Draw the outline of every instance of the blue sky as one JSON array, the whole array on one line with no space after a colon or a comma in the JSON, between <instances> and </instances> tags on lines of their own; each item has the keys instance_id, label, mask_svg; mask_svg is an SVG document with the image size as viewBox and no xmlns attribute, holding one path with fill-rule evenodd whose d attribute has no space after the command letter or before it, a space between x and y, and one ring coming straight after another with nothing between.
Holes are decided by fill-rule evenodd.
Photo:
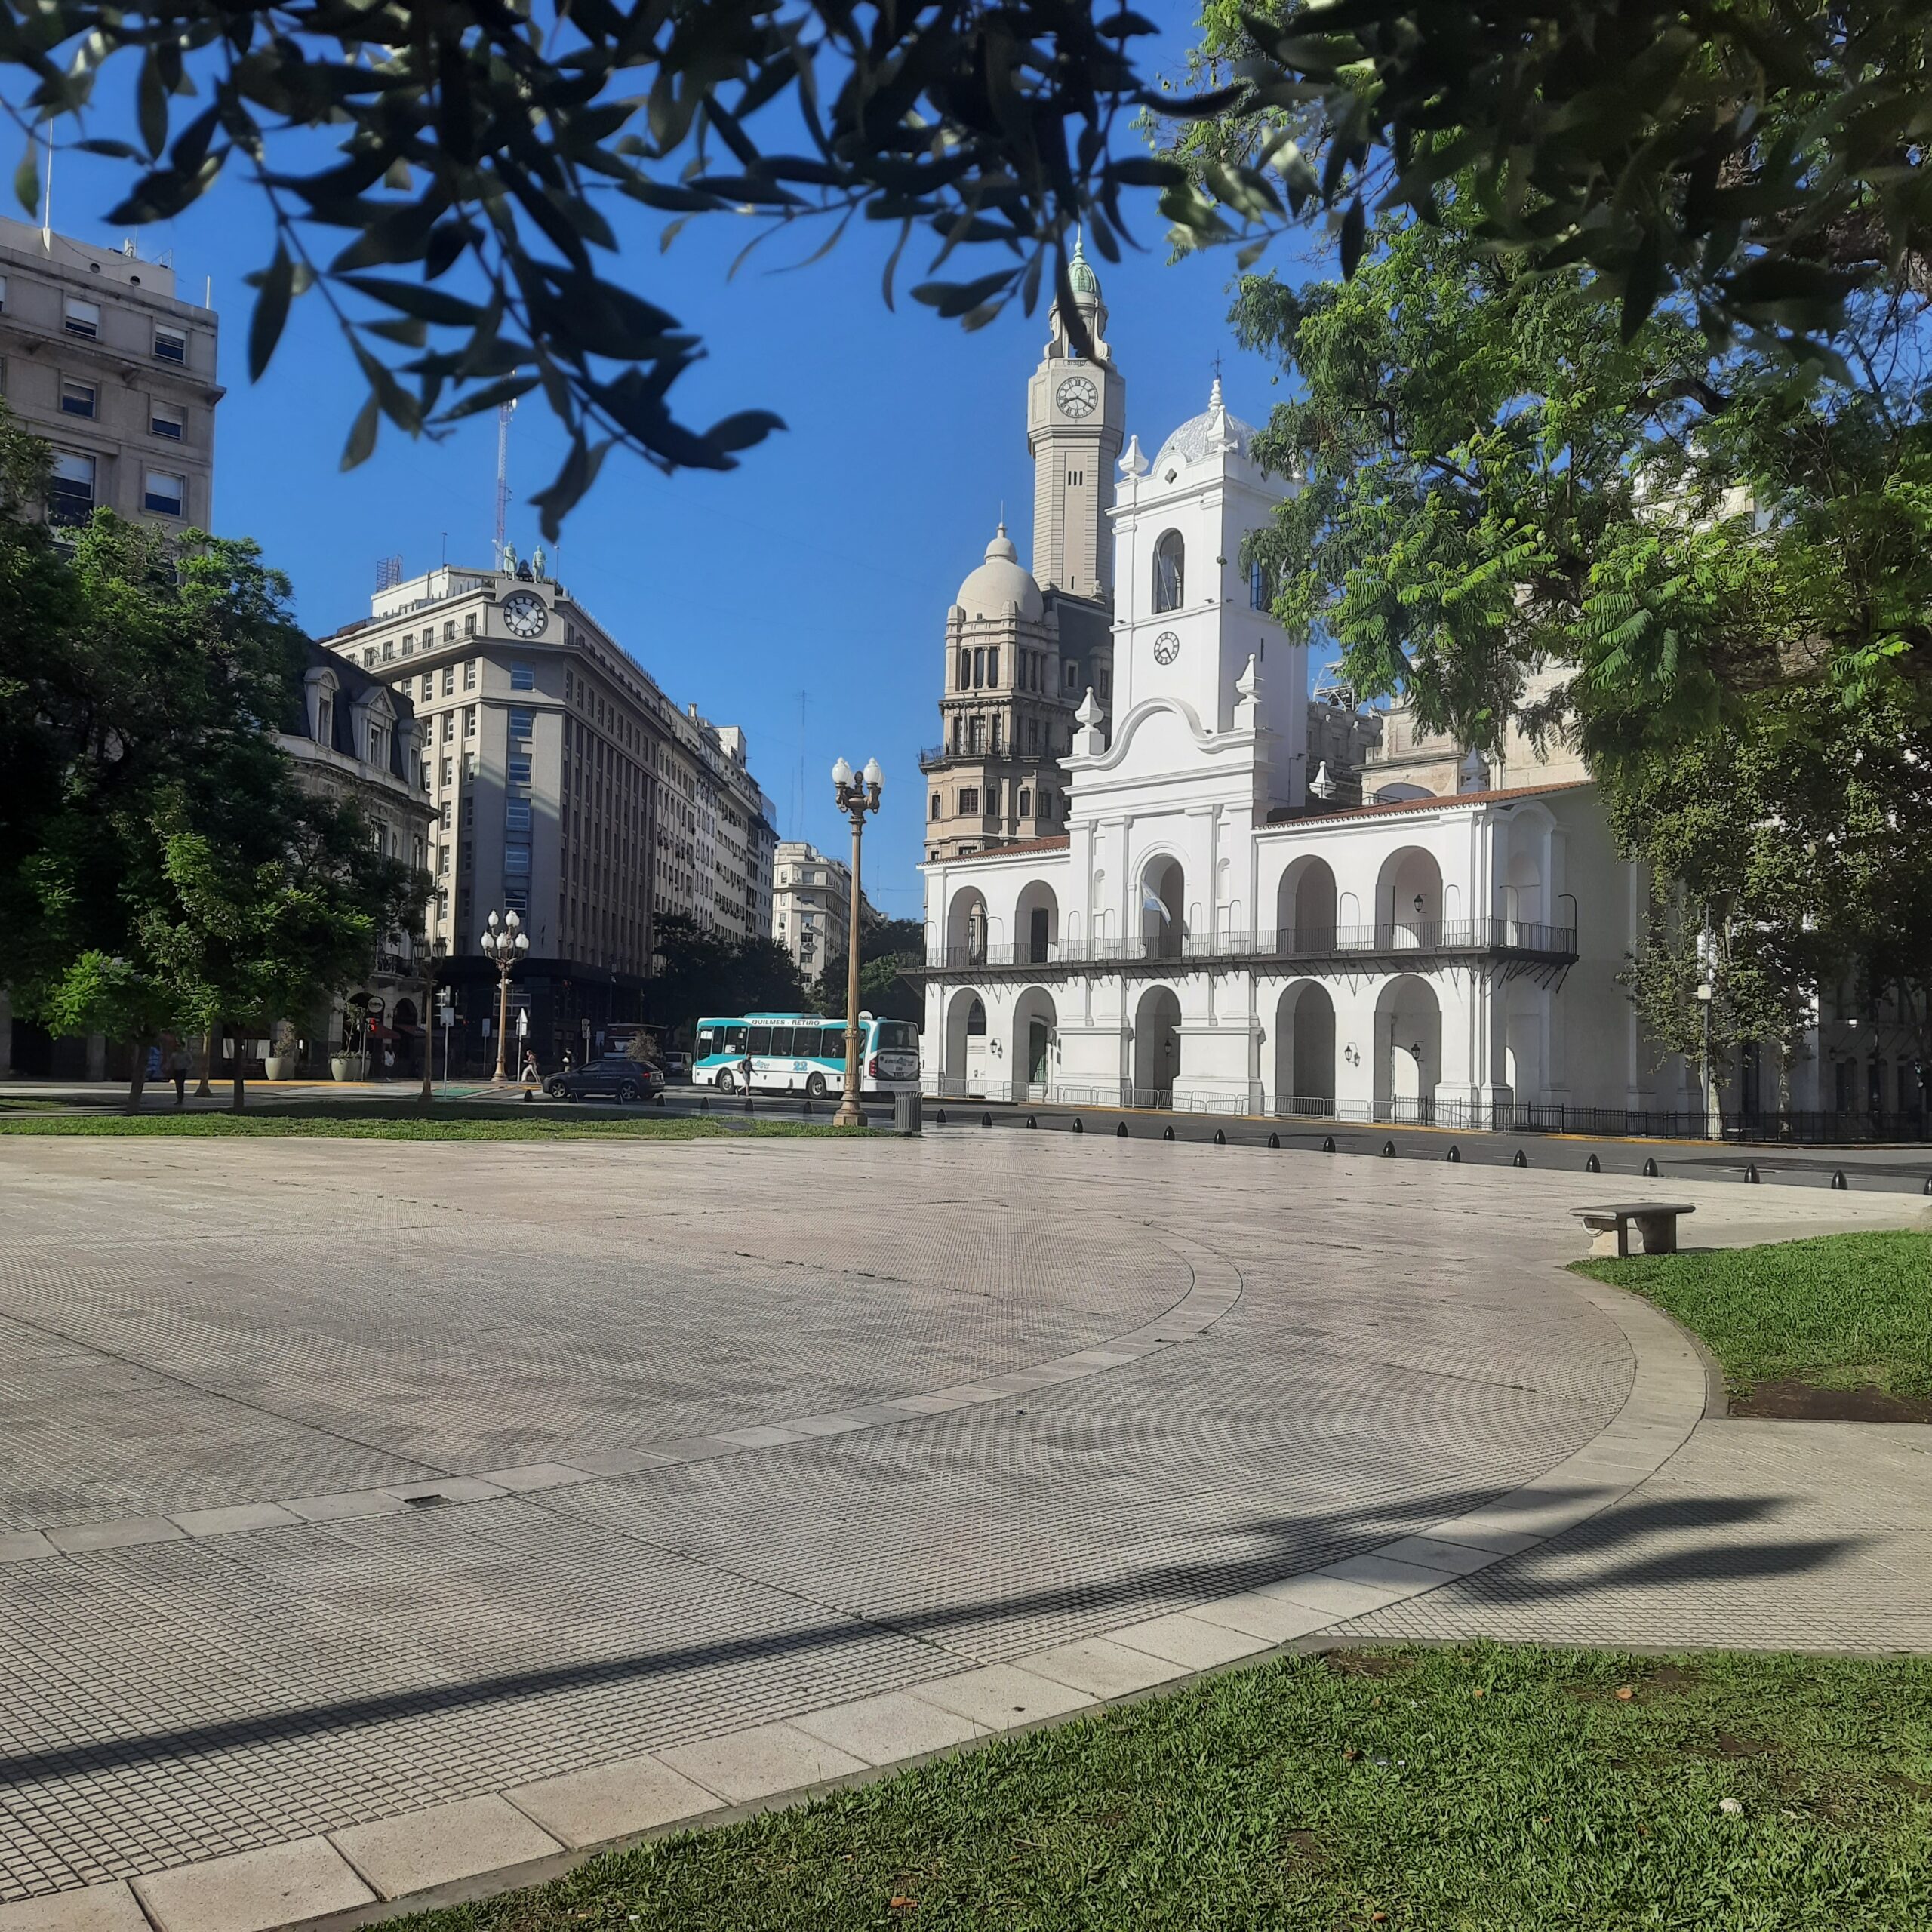
<instances>
[{"instance_id":1,"label":"blue sky","mask_svg":"<svg viewBox=\"0 0 1932 1932\"><path fill-rule=\"evenodd\" d=\"M709 355L673 392L686 420L701 426L737 408L770 407L790 426L723 475L660 473L619 453L566 525L557 568L568 586L681 703L749 733L753 768L776 806L780 834L846 849L827 774L835 757L878 757L888 774L884 808L867 838L868 896L894 916L918 912L921 823L917 749L937 740L945 611L992 534L1002 502L1023 556L1030 545L1032 466L1025 442L1025 386L1047 335L1045 315L1009 312L970 336L906 294L924 273L915 241L903 262L896 315L879 293L884 237L851 234L829 257L793 273L770 272L817 244L781 238L728 281L746 226L726 217L691 223L665 254L643 223L623 235L629 283L704 336ZM272 249L266 211L242 180L225 181L178 222L141 232L143 255L172 249L181 296L198 302L208 283L223 323L214 521L223 534L252 536L292 580L301 621L319 633L367 614L378 559L399 553L406 577L441 561L486 563L494 514L495 423L485 417L438 443L411 443L386 426L375 457L346 475L337 466L361 386L348 352L315 297L298 302L272 368L259 385L247 381L245 343L253 292L242 280ZM1217 355L1235 412L1260 422L1275 395L1269 366L1236 349L1227 321L1232 251L1217 250L1171 266L1150 202L1140 230L1146 254L1098 267L1111 315L1109 334L1128 386L1129 426L1149 448L1205 403ZM54 184L54 225L83 240L118 242L99 217L123 192L118 167L63 154ZM540 406L526 402L512 427L511 538L525 554L538 536L523 500L553 475L560 444Z\"/></svg>"}]
</instances>

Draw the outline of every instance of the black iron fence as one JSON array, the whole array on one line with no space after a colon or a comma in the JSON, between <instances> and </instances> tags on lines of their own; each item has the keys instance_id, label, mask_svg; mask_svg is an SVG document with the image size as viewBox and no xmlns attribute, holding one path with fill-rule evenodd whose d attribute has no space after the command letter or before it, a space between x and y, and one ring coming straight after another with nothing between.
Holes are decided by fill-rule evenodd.
<instances>
[{"instance_id":1,"label":"black iron fence","mask_svg":"<svg viewBox=\"0 0 1932 1932\"><path fill-rule=\"evenodd\" d=\"M1512 920L1485 918L1447 921L1398 921L1370 925L1194 934L1168 928L1157 934L1069 942L1039 937L1013 942L929 947L925 968L928 972L969 972L977 968L1232 961L1309 961L1401 955L1518 955L1570 961L1577 957L1576 928Z\"/></svg>"},{"instance_id":2,"label":"black iron fence","mask_svg":"<svg viewBox=\"0 0 1932 1932\"><path fill-rule=\"evenodd\" d=\"M1125 1082L1078 1083L929 1075L921 1084L928 1098L1140 1109L1361 1125L1423 1125L1464 1131L1811 1145L1932 1142L1932 1113L1731 1111L1709 1117L1700 1109L1666 1111L1481 1101L1444 1097L1390 1097L1371 1101L1305 1095L1269 1098L1258 1086L1179 1081L1171 1088L1144 1088Z\"/></svg>"}]
</instances>

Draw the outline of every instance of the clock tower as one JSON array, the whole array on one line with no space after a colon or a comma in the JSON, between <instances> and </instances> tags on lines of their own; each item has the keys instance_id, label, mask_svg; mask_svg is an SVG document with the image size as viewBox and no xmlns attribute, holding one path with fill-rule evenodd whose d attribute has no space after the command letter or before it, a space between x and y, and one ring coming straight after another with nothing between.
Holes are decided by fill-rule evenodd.
<instances>
[{"instance_id":1,"label":"clock tower","mask_svg":"<svg viewBox=\"0 0 1932 1932\"><path fill-rule=\"evenodd\" d=\"M1052 311L1051 339L1029 385L1027 433L1035 466L1032 574L1041 588L1110 605L1112 597L1113 541L1106 515L1114 500L1115 466L1123 443L1124 386L1103 337L1107 317L1099 283L1077 237L1069 274L1075 302L1092 343L1091 358L1076 354L1056 303Z\"/></svg>"}]
</instances>

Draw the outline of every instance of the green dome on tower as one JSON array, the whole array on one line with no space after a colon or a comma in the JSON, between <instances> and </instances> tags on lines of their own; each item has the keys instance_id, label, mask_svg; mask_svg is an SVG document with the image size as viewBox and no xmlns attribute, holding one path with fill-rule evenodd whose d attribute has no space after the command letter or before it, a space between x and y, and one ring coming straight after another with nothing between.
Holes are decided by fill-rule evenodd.
<instances>
[{"instance_id":1,"label":"green dome on tower","mask_svg":"<svg viewBox=\"0 0 1932 1932\"><path fill-rule=\"evenodd\" d=\"M1069 268L1070 287L1076 295L1088 295L1098 300L1101 292L1098 278L1084 258L1081 237L1076 232L1075 247Z\"/></svg>"}]
</instances>

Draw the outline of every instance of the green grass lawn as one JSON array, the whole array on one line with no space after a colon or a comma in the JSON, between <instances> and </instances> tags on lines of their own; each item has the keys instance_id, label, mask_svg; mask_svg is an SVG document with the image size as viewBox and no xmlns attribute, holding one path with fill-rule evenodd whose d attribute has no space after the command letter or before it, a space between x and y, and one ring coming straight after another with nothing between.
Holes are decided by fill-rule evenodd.
<instances>
[{"instance_id":1,"label":"green grass lawn","mask_svg":"<svg viewBox=\"0 0 1932 1932\"><path fill-rule=\"evenodd\" d=\"M74 1116L30 1113L0 1116L0 1136L324 1137L417 1140L545 1140L595 1138L672 1141L730 1137L794 1137L863 1132L814 1124L731 1117L671 1117L509 1103L435 1103L426 1114L413 1102L277 1103L247 1112L161 1111L134 1115L108 1113Z\"/></svg>"},{"instance_id":2,"label":"green grass lawn","mask_svg":"<svg viewBox=\"0 0 1932 1932\"><path fill-rule=\"evenodd\" d=\"M1635 1292L1656 1304L1700 1337L1717 1358L1734 1393L1744 1393L1755 1381L1792 1380L1831 1389L1875 1386L1898 1398L1932 1399L1932 1235L1905 1231L1836 1235L1752 1247L1578 1262L1577 1270Z\"/></svg>"},{"instance_id":3,"label":"green grass lawn","mask_svg":"<svg viewBox=\"0 0 1932 1932\"><path fill-rule=\"evenodd\" d=\"M845 1932L894 1925L1026 1932L1309 1932L1379 1926L1398 1932L1591 1932L1714 1927L1726 1932L1920 1932L1932 1918L1932 1662L1709 1655L1669 1660L1472 1644L1427 1651L1297 1657L1206 1679L1183 1691L979 1749L799 1807L595 1859L549 1886L394 1921L403 1932Z\"/></svg>"}]
</instances>

